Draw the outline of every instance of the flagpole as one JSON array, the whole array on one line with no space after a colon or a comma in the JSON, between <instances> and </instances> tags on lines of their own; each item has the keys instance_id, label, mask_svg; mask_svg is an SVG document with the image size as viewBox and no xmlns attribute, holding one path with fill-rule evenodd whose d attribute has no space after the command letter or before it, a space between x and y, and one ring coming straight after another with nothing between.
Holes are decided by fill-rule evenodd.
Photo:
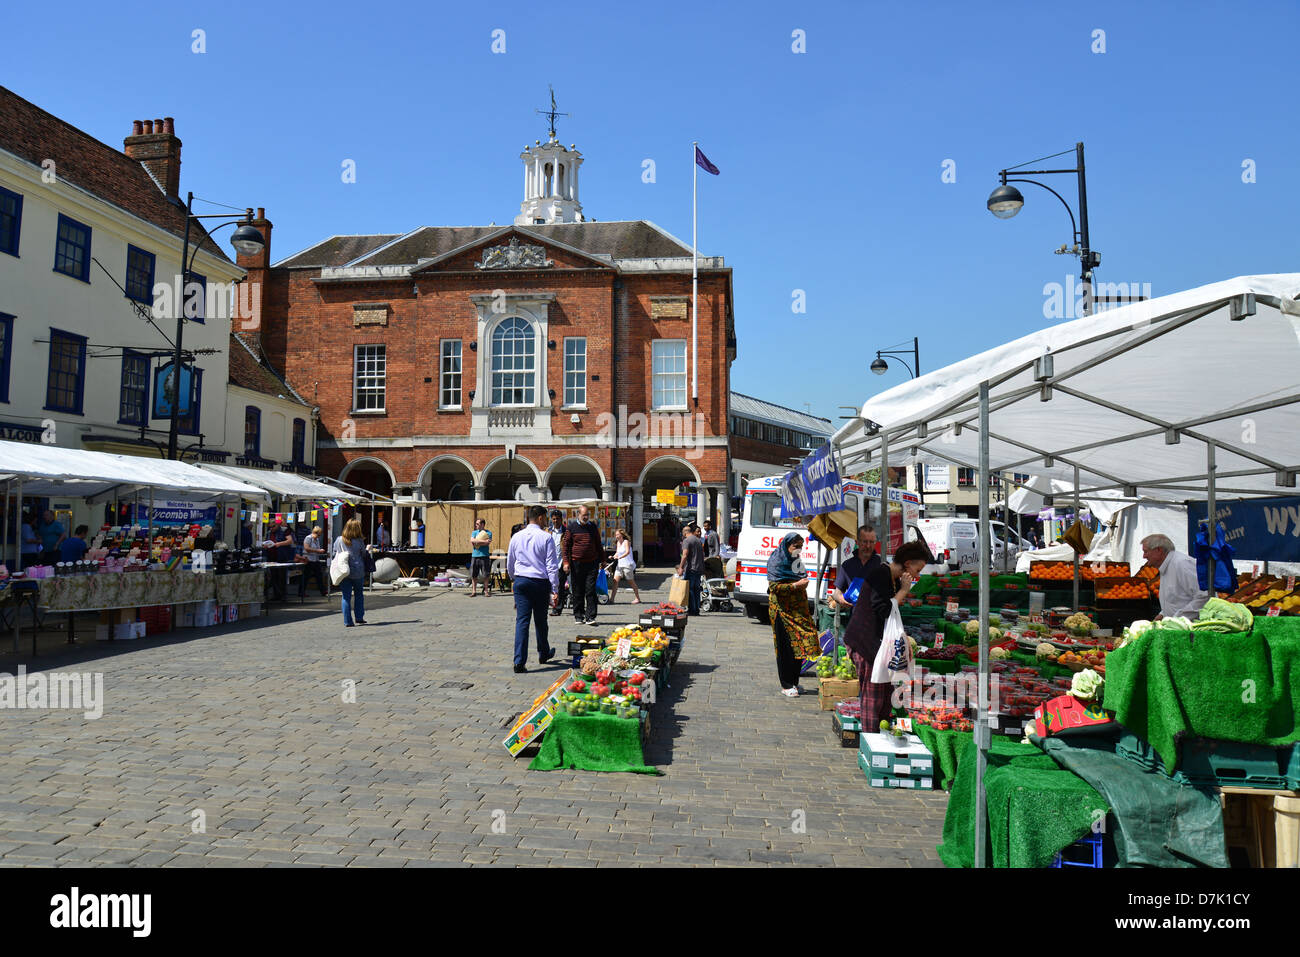
<instances>
[{"instance_id":1,"label":"flagpole","mask_svg":"<svg viewBox=\"0 0 1300 957\"><path fill-rule=\"evenodd\" d=\"M698 167L697 155L698 141L692 143L692 368L692 397L694 404L698 407L698 258L697 235L697 189Z\"/></svg>"}]
</instances>

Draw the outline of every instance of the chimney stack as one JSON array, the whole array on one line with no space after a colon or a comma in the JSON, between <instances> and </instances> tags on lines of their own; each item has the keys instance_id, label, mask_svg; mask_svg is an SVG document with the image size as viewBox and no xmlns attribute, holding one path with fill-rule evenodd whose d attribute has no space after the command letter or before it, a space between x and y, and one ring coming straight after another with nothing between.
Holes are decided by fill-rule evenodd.
<instances>
[{"instance_id":1,"label":"chimney stack","mask_svg":"<svg viewBox=\"0 0 1300 957\"><path fill-rule=\"evenodd\" d=\"M181 142L174 133L174 118L168 117L163 119L133 121L131 134L124 141L124 151L127 156L143 164L162 187L167 198L179 198L179 185Z\"/></svg>"}]
</instances>

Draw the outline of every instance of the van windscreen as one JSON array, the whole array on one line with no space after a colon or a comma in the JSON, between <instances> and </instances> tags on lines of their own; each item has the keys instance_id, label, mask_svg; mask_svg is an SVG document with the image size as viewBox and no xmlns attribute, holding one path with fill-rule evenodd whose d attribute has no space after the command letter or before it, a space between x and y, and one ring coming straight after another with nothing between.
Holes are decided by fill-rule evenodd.
<instances>
[{"instance_id":1,"label":"van windscreen","mask_svg":"<svg viewBox=\"0 0 1300 957\"><path fill-rule=\"evenodd\" d=\"M751 498L749 518L749 525L753 527L782 528L795 528L799 527L797 523L791 520L781 518L781 502L780 495L776 493L755 493Z\"/></svg>"}]
</instances>

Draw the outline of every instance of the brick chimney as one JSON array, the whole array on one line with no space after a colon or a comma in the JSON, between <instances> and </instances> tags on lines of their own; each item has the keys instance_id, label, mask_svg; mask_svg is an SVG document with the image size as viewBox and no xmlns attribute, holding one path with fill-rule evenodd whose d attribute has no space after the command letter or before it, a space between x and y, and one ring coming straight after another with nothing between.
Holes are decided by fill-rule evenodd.
<instances>
[{"instance_id":1,"label":"brick chimney","mask_svg":"<svg viewBox=\"0 0 1300 957\"><path fill-rule=\"evenodd\" d=\"M133 121L132 134L124 139L124 151L127 156L143 164L162 187L167 198L178 198L182 143L174 133L174 118L168 117L163 119Z\"/></svg>"},{"instance_id":2,"label":"brick chimney","mask_svg":"<svg viewBox=\"0 0 1300 957\"><path fill-rule=\"evenodd\" d=\"M267 315L268 287L272 277L270 268L272 223L266 218L264 208L257 208L251 224L261 233L265 244L262 251L253 257L237 252L236 263L247 271L247 276L243 281L244 289L239 290L236 299L236 312L233 318L232 328L253 350L261 362L265 356L265 345L277 345L274 335L270 343L264 343L263 334L268 331L265 326ZM242 221L235 226L243 225Z\"/></svg>"}]
</instances>

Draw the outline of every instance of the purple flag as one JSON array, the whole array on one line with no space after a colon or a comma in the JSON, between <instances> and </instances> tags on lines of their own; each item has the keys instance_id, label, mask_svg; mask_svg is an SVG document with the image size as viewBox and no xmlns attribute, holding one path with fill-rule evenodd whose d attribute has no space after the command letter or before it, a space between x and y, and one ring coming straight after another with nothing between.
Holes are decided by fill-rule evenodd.
<instances>
[{"instance_id":1,"label":"purple flag","mask_svg":"<svg viewBox=\"0 0 1300 957\"><path fill-rule=\"evenodd\" d=\"M720 171L702 152L697 145L695 149L695 158L697 165L709 173L715 175L719 175Z\"/></svg>"}]
</instances>

